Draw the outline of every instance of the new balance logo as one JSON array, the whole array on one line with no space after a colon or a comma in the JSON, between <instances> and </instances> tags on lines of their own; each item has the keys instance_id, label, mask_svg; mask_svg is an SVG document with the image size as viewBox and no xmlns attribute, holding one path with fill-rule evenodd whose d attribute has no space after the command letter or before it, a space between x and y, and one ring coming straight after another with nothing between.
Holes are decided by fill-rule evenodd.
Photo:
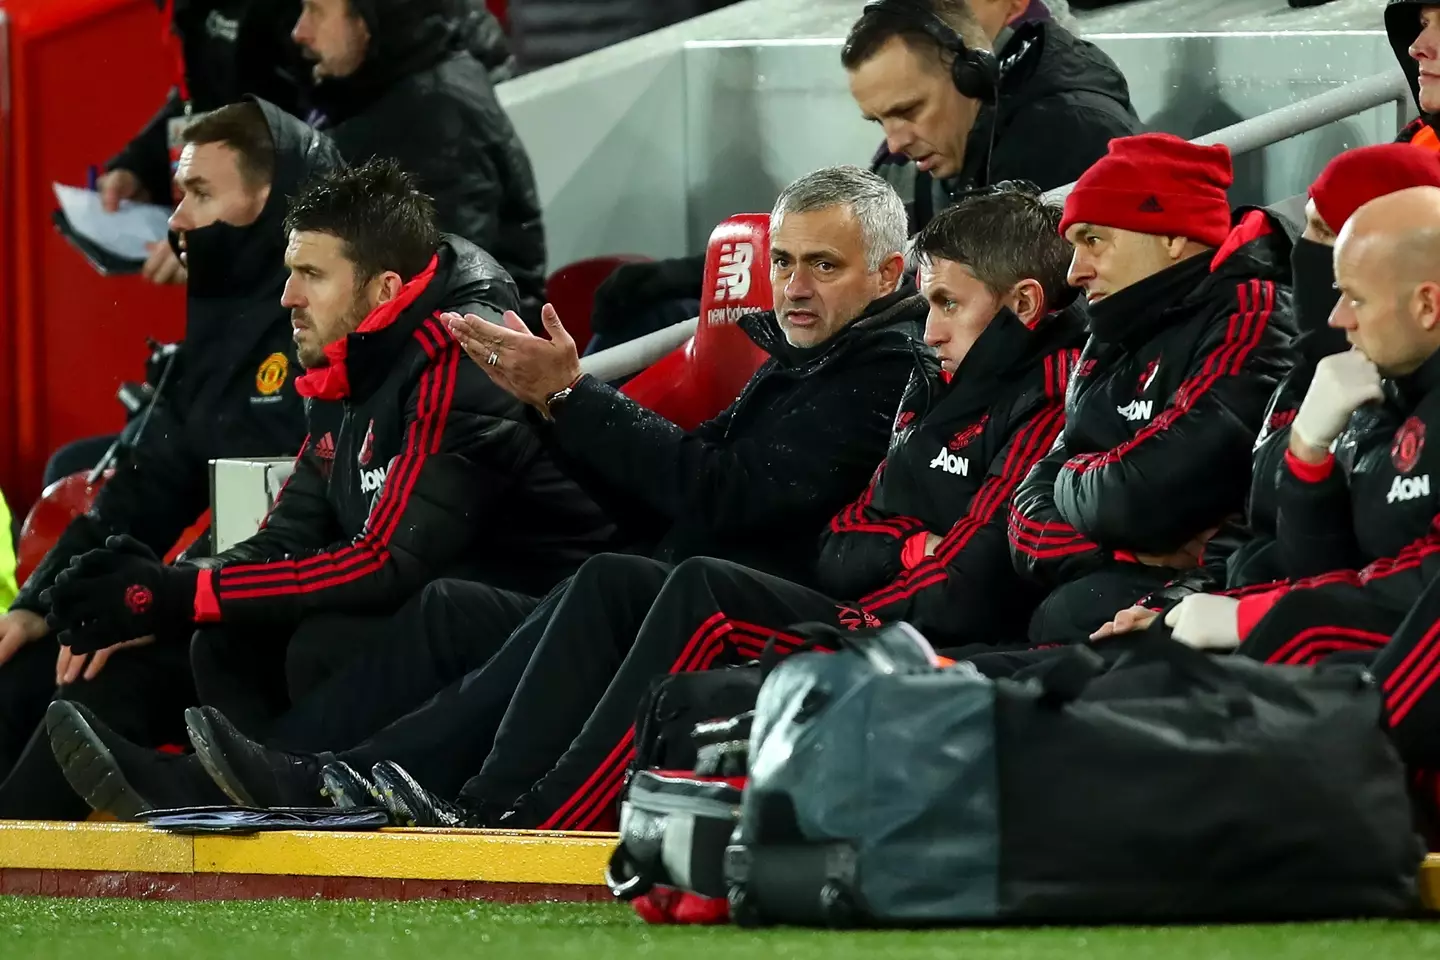
<instances>
[{"instance_id":1,"label":"new balance logo","mask_svg":"<svg viewBox=\"0 0 1440 960\"><path fill-rule=\"evenodd\" d=\"M1388 503L1394 503L1398 501L1408 501L1421 497L1429 497L1431 492L1430 478L1428 474L1416 478L1396 477L1393 482L1386 499Z\"/></svg>"},{"instance_id":2,"label":"new balance logo","mask_svg":"<svg viewBox=\"0 0 1440 960\"><path fill-rule=\"evenodd\" d=\"M751 284L751 272L754 256L754 245L748 242L722 244L719 258L717 280L714 296L718 304L727 300L735 301L742 300L748 295Z\"/></svg>"},{"instance_id":3,"label":"new balance logo","mask_svg":"<svg viewBox=\"0 0 1440 960\"><path fill-rule=\"evenodd\" d=\"M1156 196L1152 195L1142 202L1138 208L1139 212L1154 213L1160 213L1165 211Z\"/></svg>"},{"instance_id":4,"label":"new balance logo","mask_svg":"<svg viewBox=\"0 0 1440 960\"><path fill-rule=\"evenodd\" d=\"M1137 400L1126 405L1117 407L1117 411L1129 421L1149 420L1153 415L1153 400Z\"/></svg>"},{"instance_id":5,"label":"new balance logo","mask_svg":"<svg viewBox=\"0 0 1440 960\"><path fill-rule=\"evenodd\" d=\"M968 476L969 463L968 459L949 452L943 445L938 454L928 465L932 468L941 469L948 473L963 476Z\"/></svg>"},{"instance_id":6,"label":"new balance logo","mask_svg":"<svg viewBox=\"0 0 1440 960\"><path fill-rule=\"evenodd\" d=\"M378 468L370 470L362 470L360 474L361 480L361 493L373 493L379 491L384 485L387 474L387 468Z\"/></svg>"}]
</instances>

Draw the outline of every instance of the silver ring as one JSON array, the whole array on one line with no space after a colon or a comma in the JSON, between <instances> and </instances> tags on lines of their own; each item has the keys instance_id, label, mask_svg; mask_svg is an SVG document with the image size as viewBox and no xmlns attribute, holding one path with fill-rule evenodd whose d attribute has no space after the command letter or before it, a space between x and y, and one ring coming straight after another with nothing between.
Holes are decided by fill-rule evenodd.
<instances>
[{"instance_id":1,"label":"silver ring","mask_svg":"<svg viewBox=\"0 0 1440 960\"><path fill-rule=\"evenodd\" d=\"M498 352L492 351L487 360L487 364L491 366L497 366L499 357Z\"/></svg>"}]
</instances>

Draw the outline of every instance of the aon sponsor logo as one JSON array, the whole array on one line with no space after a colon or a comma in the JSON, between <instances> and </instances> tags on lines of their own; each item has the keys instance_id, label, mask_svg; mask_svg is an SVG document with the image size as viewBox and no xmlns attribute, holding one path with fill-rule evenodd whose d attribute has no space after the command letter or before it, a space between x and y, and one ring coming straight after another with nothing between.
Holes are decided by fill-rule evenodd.
<instances>
[{"instance_id":1,"label":"aon sponsor logo","mask_svg":"<svg viewBox=\"0 0 1440 960\"><path fill-rule=\"evenodd\" d=\"M1387 496L1387 503L1394 503L1398 501L1409 501L1417 498L1430 496L1431 490L1430 478L1428 474L1417 478L1399 477L1395 478Z\"/></svg>"},{"instance_id":2,"label":"aon sponsor logo","mask_svg":"<svg viewBox=\"0 0 1440 960\"><path fill-rule=\"evenodd\" d=\"M379 491L384 485L387 474L386 467L361 471L361 491L368 494Z\"/></svg>"},{"instance_id":3,"label":"aon sponsor logo","mask_svg":"<svg viewBox=\"0 0 1440 960\"><path fill-rule=\"evenodd\" d=\"M1117 411L1129 421L1148 420L1153 416L1153 400L1141 400L1137 399L1124 406L1117 407Z\"/></svg>"},{"instance_id":4,"label":"aon sponsor logo","mask_svg":"<svg viewBox=\"0 0 1440 960\"><path fill-rule=\"evenodd\" d=\"M943 445L938 454L929 464L930 468L941 469L948 473L963 476L968 476L969 465L968 459L949 452Z\"/></svg>"}]
</instances>

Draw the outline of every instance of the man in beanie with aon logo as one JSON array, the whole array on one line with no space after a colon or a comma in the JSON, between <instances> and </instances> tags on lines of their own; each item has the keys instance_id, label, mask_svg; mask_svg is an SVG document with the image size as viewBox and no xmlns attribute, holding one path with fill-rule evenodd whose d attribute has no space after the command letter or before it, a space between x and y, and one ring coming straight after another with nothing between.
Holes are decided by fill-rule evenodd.
<instances>
[{"instance_id":1,"label":"man in beanie with aon logo","mask_svg":"<svg viewBox=\"0 0 1440 960\"><path fill-rule=\"evenodd\" d=\"M1029 624L1030 642L1082 642L1119 610L1200 563L1206 543L1227 520L1241 513L1250 481L1251 452L1272 390L1291 365L1290 241L1278 222L1262 209L1231 211L1226 196L1233 172L1228 148L1198 146L1164 133L1112 140L1108 154L1083 175L1067 199L1061 229L1074 248L1068 282L1082 289L1089 308L1091 334L1069 387L1064 431L1049 455L1035 467L1015 495L1010 520L1011 553L1020 570L1051 589Z\"/></svg>"}]
</instances>

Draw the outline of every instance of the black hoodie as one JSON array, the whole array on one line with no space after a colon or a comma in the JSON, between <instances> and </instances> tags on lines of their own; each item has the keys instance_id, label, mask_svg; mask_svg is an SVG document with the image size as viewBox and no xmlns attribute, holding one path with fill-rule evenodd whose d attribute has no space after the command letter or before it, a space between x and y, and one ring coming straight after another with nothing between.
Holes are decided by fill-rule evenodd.
<instances>
[{"instance_id":1,"label":"black hoodie","mask_svg":"<svg viewBox=\"0 0 1440 960\"><path fill-rule=\"evenodd\" d=\"M1138 134L1144 130L1130 102L1127 80L1116 65L1102 50L1049 20L1016 25L999 54L1002 74L998 107L984 106L969 137L962 170L957 176L938 182L918 171L907 157L890 154L883 145L872 166L894 184L912 213L912 230L920 229L960 191L1008 180L1027 180L1046 190L1071 183L1107 152L1110 139ZM993 158L988 147L997 114Z\"/></svg>"},{"instance_id":2,"label":"black hoodie","mask_svg":"<svg viewBox=\"0 0 1440 960\"><path fill-rule=\"evenodd\" d=\"M213 458L290 457L299 449L305 435L304 409L293 382L299 373L289 312L280 303L288 273L282 261L286 244L283 223L289 200L308 179L339 167L341 161L330 140L268 102L257 101L267 117L276 146L276 172L268 200L256 222L244 228L218 224L187 233L188 269L186 334L158 404L134 446L99 493L90 511L73 521L18 596L14 606L44 613L39 596L74 555L101 546L108 535L128 532L163 555L210 505L209 462Z\"/></svg>"},{"instance_id":3,"label":"black hoodie","mask_svg":"<svg viewBox=\"0 0 1440 960\"><path fill-rule=\"evenodd\" d=\"M1265 211L1244 211L1230 239L1216 254L1201 253L1089 306L1091 334L1068 390L1063 440L1035 468L1016 494L1010 532L1013 556L1022 570L1042 583L1057 585L1116 563L1134 563L1134 554L1169 554L1242 511L1249 487L1252 450L1269 398L1293 362L1289 240L1282 226Z\"/></svg>"},{"instance_id":4,"label":"black hoodie","mask_svg":"<svg viewBox=\"0 0 1440 960\"><path fill-rule=\"evenodd\" d=\"M309 615L327 612L380 613L392 612L434 578L461 577L528 594L543 594L607 542L613 528L597 506L554 463L521 405L469 360L437 316L445 310L493 316L516 305L514 286L493 258L463 239L445 236L431 272L413 279L396 299L366 319L378 327L346 337L343 386L331 370L312 371L306 382L327 382L323 391L308 390L308 440L262 531L208 562L200 593L214 602L199 609L204 621L292 624Z\"/></svg>"},{"instance_id":5,"label":"black hoodie","mask_svg":"<svg viewBox=\"0 0 1440 960\"><path fill-rule=\"evenodd\" d=\"M1388 0L1384 15L1385 28L1394 53L1410 87L1415 104L1419 110L1419 63L1407 52L1421 32L1420 14L1424 6L1435 6L1435 2L1416 0ZM1405 127L1397 138L1398 142L1411 142L1423 130L1428 129L1433 137L1440 128L1436 127L1437 116L1425 114L1422 109L1421 115Z\"/></svg>"},{"instance_id":6,"label":"black hoodie","mask_svg":"<svg viewBox=\"0 0 1440 960\"><path fill-rule=\"evenodd\" d=\"M418 179L420 187L435 199L441 229L466 239L490 253L514 277L526 317L537 317L546 275L545 246L538 193L529 156L497 99L485 68L472 54L473 14L469 0L351 0L369 28L371 43L362 66L351 76L319 82L313 92L316 126L329 132L348 161L358 164L376 156L392 158Z\"/></svg>"},{"instance_id":7,"label":"black hoodie","mask_svg":"<svg viewBox=\"0 0 1440 960\"><path fill-rule=\"evenodd\" d=\"M864 314L820 346L801 350L789 345L773 313L755 313L739 320L740 327L769 355L730 408L688 433L593 378L584 378L557 413L552 434L573 475L652 546L654 558L675 563L692 556L713 556L750 566L800 583L813 584L816 538L830 518L860 493L885 454L895 410L921 347L918 340L927 309L923 299L910 287L873 302Z\"/></svg>"},{"instance_id":8,"label":"black hoodie","mask_svg":"<svg viewBox=\"0 0 1440 960\"><path fill-rule=\"evenodd\" d=\"M933 357L921 353L897 416L889 454L862 496L834 517L822 538L818 568L821 588L834 597L859 598L858 606L884 621L907 620L938 645L989 643L1013 633L1014 618L1028 615L1044 594L1036 585L1021 578L1010 561L1007 532L1010 501L1018 484L1050 449L1064 425L1064 393L1085 337L1083 309L1071 306L1029 329L1008 309L995 318L974 345L948 383L941 380ZM932 534L941 538L932 555L924 555L925 539Z\"/></svg>"}]
</instances>

